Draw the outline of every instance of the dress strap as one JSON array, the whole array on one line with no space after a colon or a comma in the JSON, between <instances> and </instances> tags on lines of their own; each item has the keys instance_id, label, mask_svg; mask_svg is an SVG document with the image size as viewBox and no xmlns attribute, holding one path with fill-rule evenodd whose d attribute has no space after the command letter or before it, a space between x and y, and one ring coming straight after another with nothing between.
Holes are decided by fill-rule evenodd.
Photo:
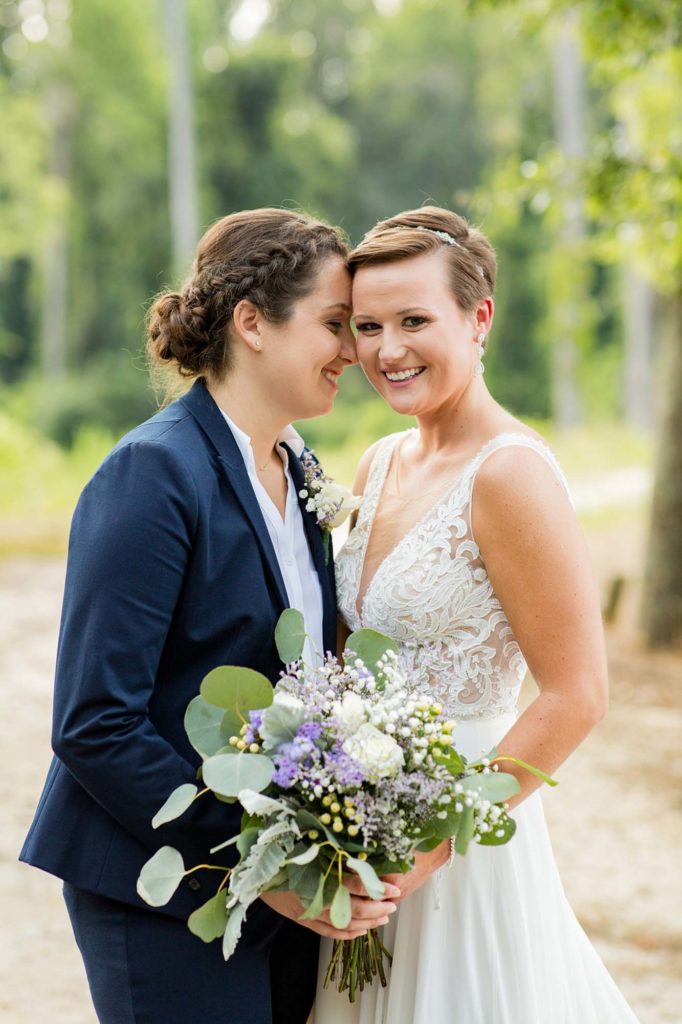
<instances>
[{"instance_id":1,"label":"dress strap","mask_svg":"<svg viewBox=\"0 0 682 1024\"><path fill-rule=\"evenodd\" d=\"M371 526L382 491L387 474L393 452L403 436L405 432L398 432L384 438L378 446L370 465L364 490L362 503L359 510L356 528L363 530Z\"/></svg>"},{"instance_id":2,"label":"dress strap","mask_svg":"<svg viewBox=\"0 0 682 1024\"><path fill-rule=\"evenodd\" d=\"M518 433L505 433L492 438L477 455L470 466L468 476L469 499L468 504L468 518L469 530L473 538L472 518L473 490L476 476L478 471L487 459L498 450L511 447L522 447L534 451L543 458L550 467L562 486L572 507L575 508L567 480L555 455L545 443L527 435Z\"/></svg>"}]
</instances>

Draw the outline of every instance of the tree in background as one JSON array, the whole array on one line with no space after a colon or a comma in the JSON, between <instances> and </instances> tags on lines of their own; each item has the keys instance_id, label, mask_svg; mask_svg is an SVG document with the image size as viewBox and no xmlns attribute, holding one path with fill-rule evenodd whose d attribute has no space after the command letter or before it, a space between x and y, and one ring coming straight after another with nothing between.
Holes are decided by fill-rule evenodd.
<instances>
[{"instance_id":1,"label":"tree in background","mask_svg":"<svg viewBox=\"0 0 682 1024\"><path fill-rule=\"evenodd\" d=\"M679 120L679 98L682 94L682 6L657 0L546 0L545 13L563 17L566 11L577 11L594 89L598 89L610 118L595 131L583 172L594 250L601 258L630 267L649 281L658 298L660 365L657 386L661 394L656 467L644 585L643 620L647 642L652 647L679 646L682 642L682 136ZM544 185L556 193L564 165L555 153L544 157ZM517 175L516 196L524 196L527 190ZM510 194L514 194L512 171L508 180Z\"/></svg>"},{"instance_id":2,"label":"tree in background","mask_svg":"<svg viewBox=\"0 0 682 1024\"><path fill-rule=\"evenodd\" d=\"M585 36L598 73L600 85L608 91L613 117L612 133L603 138L590 168L589 184L594 218L601 228L607 245L646 276L659 295L661 364L658 385L662 393L657 458L645 574L643 619L647 641L652 648L682 645L682 133L679 120L679 98L682 94L682 9L679 4L648 0L622 0L616 4L586 0L580 5Z\"/></svg>"}]
</instances>

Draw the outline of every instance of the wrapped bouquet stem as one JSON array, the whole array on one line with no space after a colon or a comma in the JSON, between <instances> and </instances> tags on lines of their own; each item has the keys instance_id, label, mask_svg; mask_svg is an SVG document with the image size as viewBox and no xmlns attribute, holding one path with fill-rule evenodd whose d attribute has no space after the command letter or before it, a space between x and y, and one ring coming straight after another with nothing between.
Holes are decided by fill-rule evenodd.
<instances>
[{"instance_id":1,"label":"wrapped bouquet stem","mask_svg":"<svg viewBox=\"0 0 682 1024\"><path fill-rule=\"evenodd\" d=\"M301 613L288 608L278 622L275 639L286 669L276 686L254 670L232 666L217 667L203 679L199 694L186 709L185 726L191 743L202 757L202 787L184 784L173 792L153 820L155 828L182 815L194 800L205 797L240 803L243 811L241 830L211 851L212 856L235 844L240 858L233 868L207 864L223 874L216 894L189 917L189 929L206 942L221 938L226 960L235 949L248 908L263 892L296 891L304 908L302 920L315 920L327 907L332 924L343 931L352 919L348 877L357 875L370 899L384 897L382 875L408 872L414 865L416 852L428 852L452 836L457 853L464 856L471 841L486 845L502 845L513 837L515 825L504 804L520 788L514 776L499 770L493 750L488 757L471 764L454 748L454 724L428 694L417 693L399 665L394 641L372 630L360 630L349 637L342 662L330 656L321 666L308 666L300 660L305 634ZM377 977L385 985L385 962L390 959L377 930L358 939L336 943L325 979L354 1000L357 991ZM154 907L169 901L183 877L197 868L186 868L178 851L166 845L144 865L138 881L138 894Z\"/></svg>"}]
</instances>

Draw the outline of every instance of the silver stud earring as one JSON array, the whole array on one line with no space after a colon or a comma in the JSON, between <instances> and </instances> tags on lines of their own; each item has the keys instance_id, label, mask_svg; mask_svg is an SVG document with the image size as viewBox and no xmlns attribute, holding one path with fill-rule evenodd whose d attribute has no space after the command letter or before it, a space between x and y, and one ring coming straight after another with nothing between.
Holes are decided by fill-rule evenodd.
<instances>
[{"instance_id":1,"label":"silver stud earring","mask_svg":"<svg viewBox=\"0 0 682 1024\"><path fill-rule=\"evenodd\" d=\"M261 345L261 344L260 340L255 340L254 344L257 349L260 349Z\"/></svg>"},{"instance_id":2,"label":"silver stud earring","mask_svg":"<svg viewBox=\"0 0 682 1024\"><path fill-rule=\"evenodd\" d=\"M486 333L479 333L477 340L477 350L478 360L475 369L475 373L479 375L483 374L485 370L483 360L485 353L485 349Z\"/></svg>"}]
</instances>

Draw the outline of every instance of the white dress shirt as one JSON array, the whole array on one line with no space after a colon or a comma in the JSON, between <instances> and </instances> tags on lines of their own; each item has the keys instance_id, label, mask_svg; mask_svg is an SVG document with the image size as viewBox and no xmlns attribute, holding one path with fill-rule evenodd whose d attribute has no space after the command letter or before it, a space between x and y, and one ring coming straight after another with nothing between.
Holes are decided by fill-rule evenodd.
<instances>
[{"instance_id":1,"label":"white dress shirt","mask_svg":"<svg viewBox=\"0 0 682 1024\"><path fill-rule=\"evenodd\" d=\"M304 450L304 442L293 427L286 428L278 438L276 449L284 465L287 488L284 520L258 477L250 436L243 431L221 410L239 448L271 539L285 586L290 606L302 612L307 633L302 657L309 664L320 664L323 657L323 605L322 590L309 547L295 485L289 469L287 450L282 446L285 441L297 455Z\"/></svg>"}]
</instances>

